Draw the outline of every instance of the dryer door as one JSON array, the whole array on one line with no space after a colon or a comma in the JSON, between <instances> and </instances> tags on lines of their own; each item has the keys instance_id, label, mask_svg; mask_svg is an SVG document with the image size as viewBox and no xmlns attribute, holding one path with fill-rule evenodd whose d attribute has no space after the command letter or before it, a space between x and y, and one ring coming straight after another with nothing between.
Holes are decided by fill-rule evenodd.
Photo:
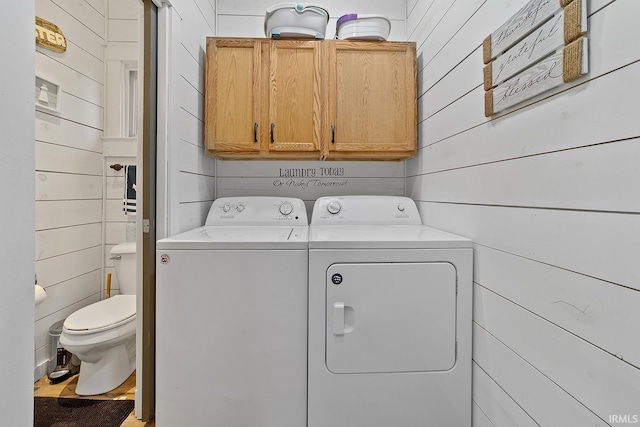
<instances>
[{"instance_id":1,"label":"dryer door","mask_svg":"<svg viewBox=\"0 0 640 427\"><path fill-rule=\"evenodd\" d=\"M327 269L326 287L326 365L330 371L337 374L352 373L367 373L437 371L449 370L455 365L456 327L456 270L452 264L444 262L424 263L363 263L333 264Z\"/></svg>"}]
</instances>

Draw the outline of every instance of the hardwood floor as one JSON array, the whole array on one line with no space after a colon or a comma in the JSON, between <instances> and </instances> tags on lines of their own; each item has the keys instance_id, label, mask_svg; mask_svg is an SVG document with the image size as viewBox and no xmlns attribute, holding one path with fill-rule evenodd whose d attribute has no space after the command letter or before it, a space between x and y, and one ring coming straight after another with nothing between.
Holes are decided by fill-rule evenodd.
<instances>
[{"instance_id":1,"label":"hardwood floor","mask_svg":"<svg viewBox=\"0 0 640 427\"><path fill-rule=\"evenodd\" d=\"M94 396L79 396L75 394L75 389L77 382L77 375L57 384L51 384L46 375L34 383L34 396L39 397L84 398L93 399L116 400L135 400L135 371L124 383L117 388L107 393ZM155 427L155 421L145 422L138 420L132 412L120 427Z\"/></svg>"}]
</instances>

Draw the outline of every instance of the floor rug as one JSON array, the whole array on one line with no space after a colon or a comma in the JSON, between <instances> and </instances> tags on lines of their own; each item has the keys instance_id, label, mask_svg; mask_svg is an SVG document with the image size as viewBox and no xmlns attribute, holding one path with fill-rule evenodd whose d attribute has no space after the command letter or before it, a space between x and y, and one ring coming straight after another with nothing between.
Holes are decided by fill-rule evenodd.
<instances>
[{"instance_id":1,"label":"floor rug","mask_svg":"<svg viewBox=\"0 0 640 427\"><path fill-rule=\"evenodd\" d=\"M101 400L68 398L34 397L34 427L120 427L134 408L134 400Z\"/></svg>"}]
</instances>

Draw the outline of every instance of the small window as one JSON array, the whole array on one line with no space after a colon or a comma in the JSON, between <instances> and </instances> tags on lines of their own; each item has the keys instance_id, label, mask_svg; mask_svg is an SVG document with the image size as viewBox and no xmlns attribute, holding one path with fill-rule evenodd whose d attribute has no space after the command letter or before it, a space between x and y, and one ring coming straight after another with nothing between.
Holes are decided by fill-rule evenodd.
<instances>
[{"instance_id":1,"label":"small window","mask_svg":"<svg viewBox=\"0 0 640 427\"><path fill-rule=\"evenodd\" d=\"M139 104L138 95L138 71L130 66L125 65L124 70L124 81L122 86L124 89L124 120L123 124L125 136L129 137L133 137L137 136L138 126L138 108Z\"/></svg>"}]
</instances>

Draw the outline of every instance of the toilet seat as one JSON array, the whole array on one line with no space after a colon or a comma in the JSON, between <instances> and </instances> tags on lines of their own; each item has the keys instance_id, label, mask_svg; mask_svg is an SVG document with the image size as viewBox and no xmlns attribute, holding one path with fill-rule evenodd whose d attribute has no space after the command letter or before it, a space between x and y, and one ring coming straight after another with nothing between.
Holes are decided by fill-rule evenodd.
<instances>
[{"instance_id":1,"label":"toilet seat","mask_svg":"<svg viewBox=\"0 0 640 427\"><path fill-rule=\"evenodd\" d=\"M65 333L73 335L80 335L91 334L116 328L134 320L136 316L136 295L117 295L113 297L103 300L80 309L73 313L64 321L63 328Z\"/></svg>"}]
</instances>

